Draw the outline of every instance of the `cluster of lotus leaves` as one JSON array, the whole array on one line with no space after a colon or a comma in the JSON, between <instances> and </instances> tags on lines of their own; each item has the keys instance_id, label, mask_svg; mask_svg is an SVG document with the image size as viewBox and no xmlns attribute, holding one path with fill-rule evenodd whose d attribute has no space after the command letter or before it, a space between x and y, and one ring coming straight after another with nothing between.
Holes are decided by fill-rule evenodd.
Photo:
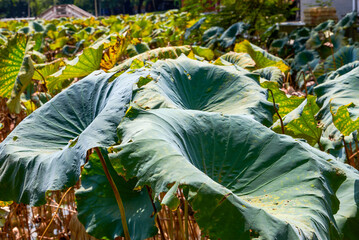
<instances>
[{"instance_id":1,"label":"cluster of lotus leaves","mask_svg":"<svg viewBox=\"0 0 359 240\"><path fill-rule=\"evenodd\" d=\"M272 123L274 108L272 103L268 101L268 91L260 86L259 75L245 70L239 71L233 66L219 66L181 56L175 60L158 61L150 67L127 71L116 78L113 73L96 71L60 93L21 122L17 127L0 145L0 200L11 200L33 205L44 204L46 191L64 189L74 185L81 175L82 185L76 194L79 213L78 217L90 234L98 238L114 238L123 234L120 215L114 196L96 155L92 154L86 164L87 151L95 147L100 148L123 200L131 239L145 239L157 234L153 213L153 208L146 186L151 187L158 211L163 204L175 210L180 204L175 192L181 188L194 213L195 218L203 233L213 239L354 239L359 235L358 222L359 184L357 171L328 154L314 148L307 143L282 134L277 134L268 128ZM159 193L165 193L164 198L158 199Z\"/></svg>"}]
</instances>

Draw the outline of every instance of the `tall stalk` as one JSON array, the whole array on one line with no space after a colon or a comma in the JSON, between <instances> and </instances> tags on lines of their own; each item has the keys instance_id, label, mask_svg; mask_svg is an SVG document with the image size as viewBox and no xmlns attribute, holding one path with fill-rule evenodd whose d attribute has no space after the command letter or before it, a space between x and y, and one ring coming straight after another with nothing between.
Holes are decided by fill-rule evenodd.
<instances>
[{"instance_id":1,"label":"tall stalk","mask_svg":"<svg viewBox=\"0 0 359 240\"><path fill-rule=\"evenodd\" d=\"M115 185L114 181L111 176L108 169L104 158L103 157L101 152L97 146L95 149L95 150L100 159L100 160L106 176L110 184L115 196L120 212L121 218L121 220L125 236L125 240L130 240L130 236L127 223L126 220L125 211L122 200L120 196L119 192L116 185Z\"/></svg>"}]
</instances>

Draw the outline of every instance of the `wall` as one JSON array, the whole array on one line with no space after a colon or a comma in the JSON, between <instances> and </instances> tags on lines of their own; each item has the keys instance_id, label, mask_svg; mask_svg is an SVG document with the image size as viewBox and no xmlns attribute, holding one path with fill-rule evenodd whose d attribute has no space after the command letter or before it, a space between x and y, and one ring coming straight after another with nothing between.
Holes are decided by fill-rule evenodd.
<instances>
[{"instance_id":1,"label":"wall","mask_svg":"<svg viewBox=\"0 0 359 240\"><path fill-rule=\"evenodd\" d=\"M332 6L336 8L337 12L337 17L338 15L339 19L343 17L346 13L354 11L353 10L353 0L333 0L333 2ZM300 12L301 20L304 19L303 10L309 7L305 5L307 4L315 4L316 1L314 0L300 0ZM359 0L357 0L358 2L358 7L359 5Z\"/></svg>"}]
</instances>

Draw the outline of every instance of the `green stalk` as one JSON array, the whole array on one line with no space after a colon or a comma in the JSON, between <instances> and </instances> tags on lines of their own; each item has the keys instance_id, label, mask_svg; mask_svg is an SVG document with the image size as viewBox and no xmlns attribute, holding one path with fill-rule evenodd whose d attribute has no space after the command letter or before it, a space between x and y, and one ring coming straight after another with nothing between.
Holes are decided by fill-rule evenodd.
<instances>
[{"instance_id":1,"label":"green stalk","mask_svg":"<svg viewBox=\"0 0 359 240\"><path fill-rule=\"evenodd\" d=\"M103 157L101 152L97 146L95 149L95 150L100 159L100 160L106 176L110 184L115 196L120 212L123 229L124 230L125 240L130 240L130 236L127 223L126 220L125 211L122 200L120 196L119 192L116 185L115 184L113 179L112 178L106 165L106 163Z\"/></svg>"}]
</instances>

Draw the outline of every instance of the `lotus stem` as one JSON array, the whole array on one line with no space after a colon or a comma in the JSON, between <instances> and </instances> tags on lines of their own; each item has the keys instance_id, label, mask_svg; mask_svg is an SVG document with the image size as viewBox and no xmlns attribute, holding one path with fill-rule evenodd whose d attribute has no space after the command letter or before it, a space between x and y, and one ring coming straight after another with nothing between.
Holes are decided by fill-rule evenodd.
<instances>
[{"instance_id":1,"label":"lotus stem","mask_svg":"<svg viewBox=\"0 0 359 240\"><path fill-rule=\"evenodd\" d=\"M115 196L120 212L122 225L124 231L125 239L126 240L130 240L130 236L126 219L124 206L118 190L116 185L110 174L105 161L99 148L97 147L96 146L95 150L100 159L100 161L104 170L106 176L110 184Z\"/></svg>"},{"instance_id":2,"label":"lotus stem","mask_svg":"<svg viewBox=\"0 0 359 240\"><path fill-rule=\"evenodd\" d=\"M58 204L58 206L48 225L47 226L42 235L40 238L40 240L42 240L45 235L47 231L51 225L54 219L57 214L64 199L68 192L71 192L69 191L73 188L71 186L64 194L60 200Z\"/></svg>"},{"instance_id":3,"label":"lotus stem","mask_svg":"<svg viewBox=\"0 0 359 240\"><path fill-rule=\"evenodd\" d=\"M179 208L179 206L176 211L177 211L177 215L180 231L181 235L182 235L181 239L184 239L185 238L184 234L182 219L181 214Z\"/></svg>"},{"instance_id":4,"label":"lotus stem","mask_svg":"<svg viewBox=\"0 0 359 240\"><path fill-rule=\"evenodd\" d=\"M170 239L174 239L173 226L173 216L172 212L168 207L167 209L167 213L169 217L169 222L168 227L169 231Z\"/></svg>"},{"instance_id":5,"label":"lotus stem","mask_svg":"<svg viewBox=\"0 0 359 240\"><path fill-rule=\"evenodd\" d=\"M334 48L333 50L334 46L332 42L331 37L330 35L329 37L330 47L332 55L333 60L333 64L336 71L337 69L337 68L334 55Z\"/></svg>"},{"instance_id":6,"label":"lotus stem","mask_svg":"<svg viewBox=\"0 0 359 240\"><path fill-rule=\"evenodd\" d=\"M184 228L185 234L185 239L187 240L189 239L188 226L188 220L189 222L188 213L188 203L186 199L184 197L184 214L185 220L184 218L185 224Z\"/></svg>"},{"instance_id":7,"label":"lotus stem","mask_svg":"<svg viewBox=\"0 0 359 240\"><path fill-rule=\"evenodd\" d=\"M271 92L273 91L269 89L267 90L271 93L273 101L273 105L276 113L279 118L281 125L282 134L285 134L285 131L283 121L276 107L274 96L273 92Z\"/></svg>"},{"instance_id":8,"label":"lotus stem","mask_svg":"<svg viewBox=\"0 0 359 240\"><path fill-rule=\"evenodd\" d=\"M344 137L343 135L342 139L344 146L347 160L349 165L353 166L354 167L355 167L351 160L349 155L349 151L346 145L344 138Z\"/></svg>"},{"instance_id":9,"label":"lotus stem","mask_svg":"<svg viewBox=\"0 0 359 240\"><path fill-rule=\"evenodd\" d=\"M157 210L152 197L151 193L151 189L146 185L147 191L149 195L154 211L155 214L155 218L157 222L158 227L159 227L161 238L161 240L165 240L164 232L163 231L159 217Z\"/></svg>"},{"instance_id":10,"label":"lotus stem","mask_svg":"<svg viewBox=\"0 0 359 240\"><path fill-rule=\"evenodd\" d=\"M311 66L310 68L309 62L307 65L310 72L316 84L317 86L318 84L318 82L313 72Z\"/></svg>"}]
</instances>

